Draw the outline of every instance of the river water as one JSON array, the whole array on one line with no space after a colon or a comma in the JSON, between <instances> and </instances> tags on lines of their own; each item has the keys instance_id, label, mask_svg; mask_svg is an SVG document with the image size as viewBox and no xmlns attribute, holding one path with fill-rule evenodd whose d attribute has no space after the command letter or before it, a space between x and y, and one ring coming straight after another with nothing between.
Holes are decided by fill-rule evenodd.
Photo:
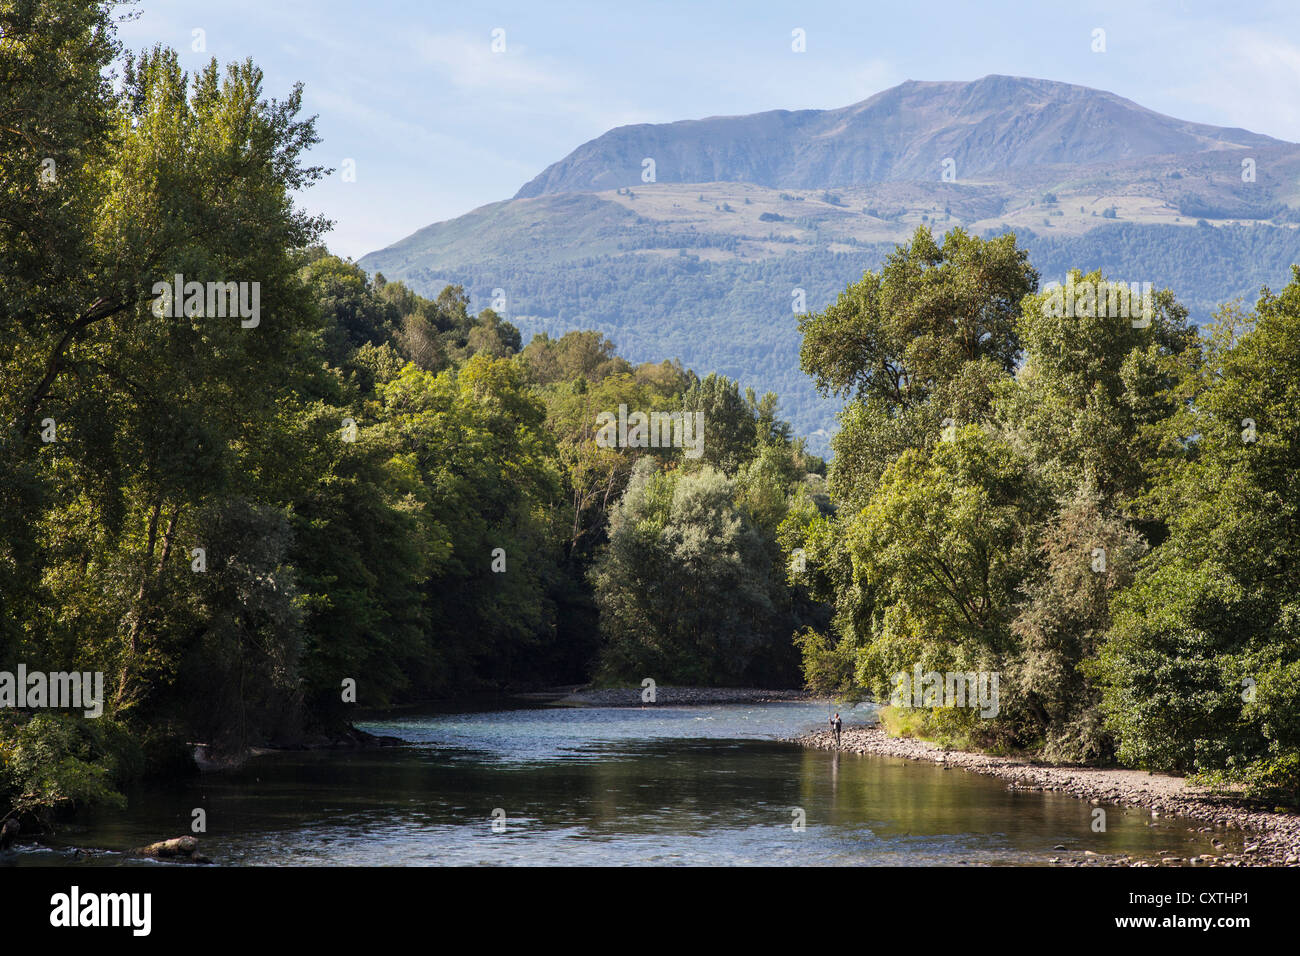
<instances>
[{"instance_id":1,"label":"river water","mask_svg":"<svg viewBox=\"0 0 1300 956\"><path fill-rule=\"evenodd\" d=\"M826 708L808 702L744 705L581 708L542 707L414 716L359 724L368 731L402 737L410 746L368 751L284 752L255 757L240 770L132 790L127 811L89 816L61 828L45 849L25 848L5 861L25 866L72 863L72 846L118 851L189 832L194 808L207 813L202 850L217 863L244 865L288 864L407 865L523 864L960 865L1039 863L1088 850L1155 858L1162 849L1184 858L1211 850L1208 837L1173 817L1153 822L1146 812L1108 808L1105 833L1092 832L1092 806L1059 794L1008 791L1004 781L926 763L806 749L779 740L824 725ZM118 864L129 860L115 852L90 855L88 864ZM847 713L846 725L869 720L869 706Z\"/></svg>"}]
</instances>

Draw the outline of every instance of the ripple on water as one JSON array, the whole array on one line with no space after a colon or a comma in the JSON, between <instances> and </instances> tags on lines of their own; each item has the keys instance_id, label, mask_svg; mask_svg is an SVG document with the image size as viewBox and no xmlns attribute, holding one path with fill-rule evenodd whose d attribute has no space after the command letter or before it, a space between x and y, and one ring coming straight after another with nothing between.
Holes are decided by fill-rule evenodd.
<instances>
[{"instance_id":1,"label":"ripple on water","mask_svg":"<svg viewBox=\"0 0 1300 956\"><path fill-rule=\"evenodd\" d=\"M607 865L988 865L1048 862L1058 844L1095 852L1154 856L1164 849L1185 857L1210 850L1209 836L1176 827L1150 828L1147 814L1110 808L1106 833L1092 833L1089 804L1060 794L1011 792L1001 780L909 761L811 750L780 741L823 725L828 712L816 703L785 703L627 708L539 708L405 717L364 724L364 730L402 737L413 745L374 751L283 753L257 758L239 771L133 792L127 812L93 817L60 834L55 850L24 850L13 858L20 865L65 864L67 846L96 846L124 850L179 831L195 806L209 811L203 851L218 862L237 864L466 865L600 864ZM493 832L491 817L498 807L506 814L505 832ZM870 719L868 707L845 713L848 724ZM105 856L90 862L122 863L121 856Z\"/></svg>"}]
</instances>

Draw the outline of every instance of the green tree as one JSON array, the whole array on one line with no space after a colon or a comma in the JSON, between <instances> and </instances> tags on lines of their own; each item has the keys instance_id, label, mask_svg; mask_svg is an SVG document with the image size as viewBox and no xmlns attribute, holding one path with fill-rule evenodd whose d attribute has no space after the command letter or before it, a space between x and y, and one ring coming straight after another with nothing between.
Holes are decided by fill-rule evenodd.
<instances>
[{"instance_id":1,"label":"green tree","mask_svg":"<svg viewBox=\"0 0 1300 956\"><path fill-rule=\"evenodd\" d=\"M724 376L712 373L688 389L681 399L681 407L686 413L699 412L703 414L704 426L704 446L700 461L728 475L733 475L743 462L752 457L757 437L754 411L741 393L738 383Z\"/></svg>"},{"instance_id":2,"label":"green tree","mask_svg":"<svg viewBox=\"0 0 1300 956\"><path fill-rule=\"evenodd\" d=\"M1200 353L1196 329L1188 323L1187 312L1166 289L1153 295L1149 325L1125 316L1107 314L1081 315L1048 308L1052 293L1046 292L1026 298L1016 329L1024 348L1024 361L1014 380L999 384L996 415L1003 429L1015 437L1057 493L1066 496L1087 482L1109 500L1126 505L1143 491L1148 468L1162 454L1159 425L1177 410L1185 396L1186 381L1194 372ZM1076 270L1070 278L1104 288L1105 279L1099 271L1083 276Z\"/></svg>"},{"instance_id":3,"label":"green tree","mask_svg":"<svg viewBox=\"0 0 1300 956\"><path fill-rule=\"evenodd\" d=\"M735 684L772 677L765 671L781 645L789 646L790 630L781 613L782 581L773 574L772 555L759 529L735 505L733 484L717 470L707 467L692 475L676 471L657 473L650 459L639 461L625 495L611 515L609 547L592 572L604 640L603 673L607 678L637 681L648 676L660 682Z\"/></svg>"},{"instance_id":4,"label":"green tree","mask_svg":"<svg viewBox=\"0 0 1300 956\"><path fill-rule=\"evenodd\" d=\"M1100 692L1084 669L1095 660L1111 622L1111 598L1131 584L1137 564L1146 550L1146 541L1119 516L1106 508L1101 494L1086 485L1061 503L1044 530L1038 553L1039 574L1023 588L1024 599L1010 628L1017 645L1008 675L1008 695L1023 701L1043 742L1041 753L1046 759L1063 762L1104 761L1114 757L1114 742L1103 726Z\"/></svg>"},{"instance_id":5,"label":"green tree","mask_svg":"<svg viewBox=\"0 0 1300 956\"><path fill-rule=\"evenodd\" d=\"M1130 588L1118 598L1114 624L1095 670L1103 685L1107 722L1120 740L1120 759L1154 769L1222 775L1266 789L1293 791L1300 785L1300 709L1295 680L1300 676L1300 632L1296 607L1300 503L1293 474L1300 457L1300 428L1294 411L1300 398L1300 270L1293 270L1293 281L1279 294L1265 290L1244 325L1236 310L1225 310L1211 336L1193 404L1173 419L1183 433L1183 458L1158 473L1158 488L1146 499L1170 528L1170 536L1149 554Z\"/></svg>"},{"instance_id":6,"label":"green tree","mask_svg":"<svg viewBox=\"0 0 1300 956\"><path fill-rule=\"evenodd\" d=\"M937 440L944 423L963 424L985 420L992 403L994 385L1014 371L1020 347L1015 323L1022 298L1036 289L1038 277L1011 233L987 241L954 229L937 244L928 228L918 229L909 245L896 247L879 272L869 272L847 288L828 309L801 318L801 366L823 394L853 398L832 444L836 455L830 482L834 495L861 508L886 465L909 447L923 447Z\"/></svg>"}]
</instances>

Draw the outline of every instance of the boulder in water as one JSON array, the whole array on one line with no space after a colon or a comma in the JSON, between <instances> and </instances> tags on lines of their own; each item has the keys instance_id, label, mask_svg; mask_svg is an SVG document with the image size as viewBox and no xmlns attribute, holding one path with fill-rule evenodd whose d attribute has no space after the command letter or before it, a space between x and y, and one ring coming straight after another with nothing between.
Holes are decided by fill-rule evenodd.
<instances>
[{"instance_id":1,"label":"boulder in water","mask_svg":"<svg viewBox=\"0 0 1300 956\"><path fill-rule=\"evenodd\" d=\"M179 862L210 863L209 859L198 852L198 840L194 837L189 835L157 842L132 851L132 855L163 859L175 860Z\"/></svg>"}]
</instances>

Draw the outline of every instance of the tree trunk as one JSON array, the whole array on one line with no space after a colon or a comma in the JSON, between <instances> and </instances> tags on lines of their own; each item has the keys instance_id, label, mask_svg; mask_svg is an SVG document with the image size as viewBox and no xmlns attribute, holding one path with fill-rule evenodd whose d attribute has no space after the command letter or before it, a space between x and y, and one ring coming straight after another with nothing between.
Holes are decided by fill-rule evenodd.
<instances>
[{"instance_id":1,"label":"tree trunk","mask_svg":"<svg viewBox=\"0 0 1300 956\"><path fill-rule=\"evenodd\" d=\"M151 578L149 570L143 571L135 602L135 610L128 638L126 657L121 670L114 700L115 707L121 706L128 698L127 691L132 665L137 656L141 637L153 594L159 586L172 545L174 533L182 507L178 504L174 509L163 534L162 551ZM152 560L157 543L158 523L163 507L161 496L155 503L149 520L145 561L147 565Z\"/></svg>"}]
</instances>

